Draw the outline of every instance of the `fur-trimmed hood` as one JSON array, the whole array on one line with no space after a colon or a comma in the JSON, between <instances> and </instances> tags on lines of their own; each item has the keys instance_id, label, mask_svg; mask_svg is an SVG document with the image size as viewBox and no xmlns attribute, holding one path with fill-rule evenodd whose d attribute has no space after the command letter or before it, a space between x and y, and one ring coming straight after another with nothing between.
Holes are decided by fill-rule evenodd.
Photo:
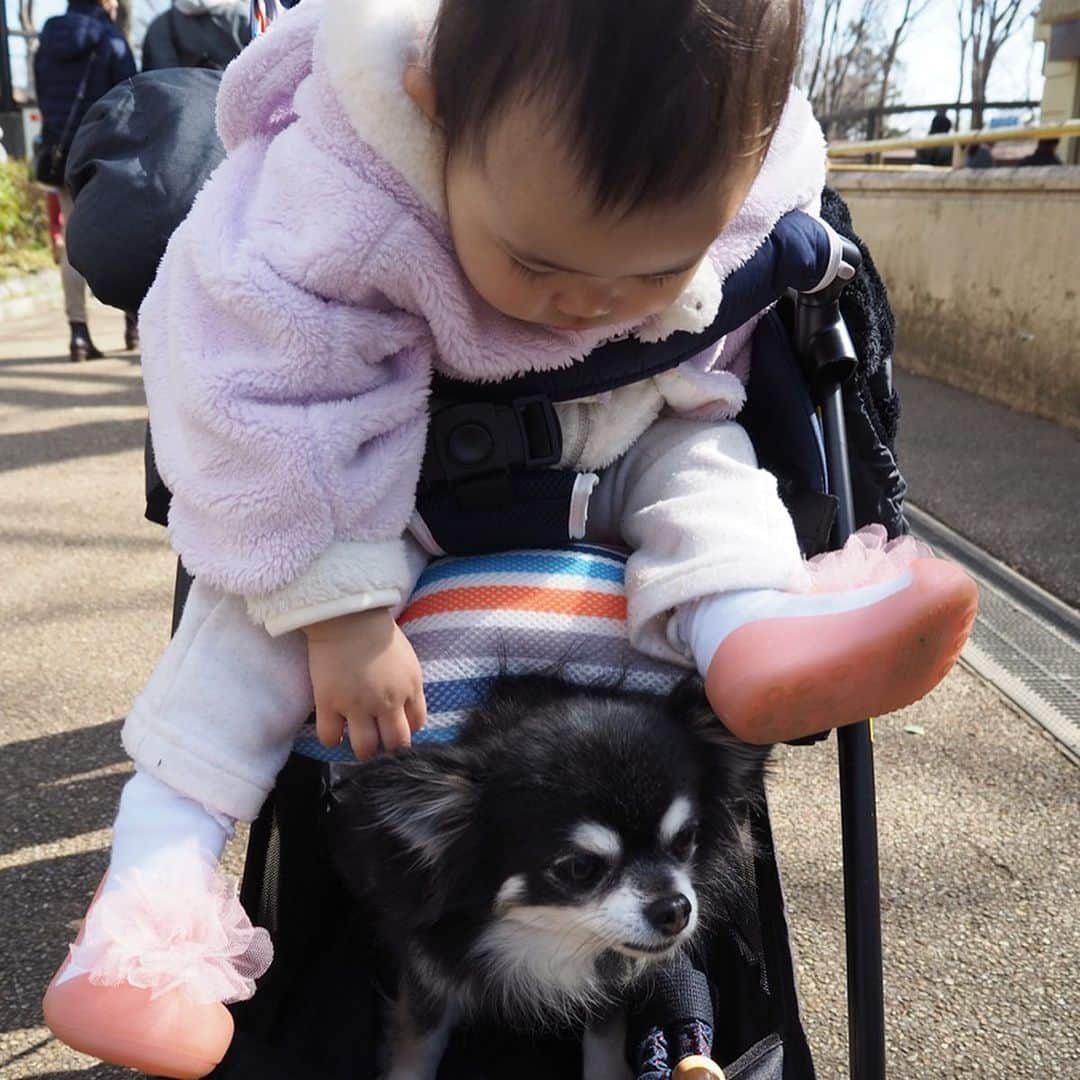
<instances>
[{"instance_id":1,"label":"fur-trimmed hood","mask_svg":"<svg viewBox=\"0 0 1080 1080\"><path fill-rule=\"evenodd\" d=\"M321 67L354 133L404 179L428 212L445 224L447 216L443 183L445 143L441 133L416 106L402 88L406 65L423 58L439 0L306 0L257 41L228 69L219 98L218 126L227 150L248 138L273 132L282 117L280 111L312 68ZM634 331L644 341L661 340L677 330L700 331L712 322L722 298L722 284L730 274L748 260L782 215L795 207L817 213L825 180L825 140L804 94L794 87L762 169L739 213L718 238L687 289L673 306Z\"/></svg>"}]
</instances>

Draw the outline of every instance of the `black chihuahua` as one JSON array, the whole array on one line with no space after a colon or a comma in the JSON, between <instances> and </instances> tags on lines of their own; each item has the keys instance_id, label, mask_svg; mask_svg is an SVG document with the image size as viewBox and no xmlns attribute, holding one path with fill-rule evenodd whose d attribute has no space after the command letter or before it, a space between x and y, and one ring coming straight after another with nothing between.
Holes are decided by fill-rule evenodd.
<instances>
[{"instance_id":1,"label":"black chihuahua","mask_svg":"<svg viewBox=\"0 0 1080 1080\"><path fill-rule=\"evenodd\" d=\"M594 1080L626 1077L621 1008L636 985L744 899L744 874L750 842L743 826L747 802L759 796L768 749L742 743L729 734L708 709L698 680L688 680L665 699L610 689L583 689L543 676L506 676L468 719L455 745L428 745L382 757L335 780L329 793L333 849L347 885L373 905L380 937L398 956L400 978L387 1080L433 1080L454 1021L476 1015L532 1030L563 1024L585 1025L585 1075Z\"/></svg>"}]
</instances>

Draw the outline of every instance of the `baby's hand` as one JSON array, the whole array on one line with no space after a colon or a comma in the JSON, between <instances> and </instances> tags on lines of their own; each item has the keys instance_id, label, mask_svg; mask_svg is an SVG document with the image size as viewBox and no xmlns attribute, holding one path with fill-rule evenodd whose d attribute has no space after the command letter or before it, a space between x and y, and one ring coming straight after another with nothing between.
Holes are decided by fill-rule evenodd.
<instances>
[{"instance_id":1,"label":"baby's hand","mask_svg":"<svg viewBox=\"0 0 1080 1080\"><path fill-rule=\"evenodd\" d=\"M418 731L427 719L420 664L411 646L386 608L354 613L304 627L308 643L309 669L314 690L317 736L324 745L335 746L340 743L346 719L351 746L358 759L373 758L380 746L390 751L410 744L412 733Z\"/></svg>"}]
</instances>

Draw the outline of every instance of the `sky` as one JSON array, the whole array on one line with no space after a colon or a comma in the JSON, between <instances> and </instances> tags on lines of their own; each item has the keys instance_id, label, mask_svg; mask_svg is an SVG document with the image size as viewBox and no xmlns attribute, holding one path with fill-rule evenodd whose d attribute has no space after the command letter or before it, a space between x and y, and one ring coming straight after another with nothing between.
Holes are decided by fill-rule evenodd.
<instances>
[{"instance_id":1,"label":"sky","mask_svg":"<svg viewBox=\"0 0 1080 1080\"><path fill-rule=\"evenodd\" d=\"M907 104L956 99L959 49L956 26L955 7L957 0L930 0L929 6L915 26L900 52L904 69L900 80L901 100ZM1029 20L1007 44L998 57L991 75L990 96L1001 100L1040 97L1042 86L1042 46L1033 46L1031 24ZM136 32L146 25L149 16L167 6L170 0L135 0ZM35 0L35 15L39 25L50 15L61 12L66 5L65 0ZM16 85L22 82L21 43L13 40L12 47ZM8 10L8 25L17 24L17 0L4 0ZM930 118L917 115L910 121L914 130L922 130Z\"/></svg>"},{"instance_id":2,"label":"sky","mask_svg":"<svg viewBox=\"0 0 1080 1080\"><path fill-rule=\"evenodd\" d=\"M951 100L955 100L958 84L959 49L955 0L931 0L929 7L915 26L901 53L905 69L901 84L901 98L904 104ZM989 96L1000 100L1040 98L1042 90L1042 62L1043 46L1032 42L1033 24L1028 20L1005 45L991 72ZM965 99L970 94L965 86ZM919 117L920 122L929 118Z\"/></svg>"}]
</instances>

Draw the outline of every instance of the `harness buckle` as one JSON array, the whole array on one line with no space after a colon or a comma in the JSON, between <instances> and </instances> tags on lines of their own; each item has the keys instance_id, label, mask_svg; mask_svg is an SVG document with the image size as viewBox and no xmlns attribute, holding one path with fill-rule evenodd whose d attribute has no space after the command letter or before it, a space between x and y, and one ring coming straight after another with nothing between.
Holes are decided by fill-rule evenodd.
<instances>
[{"instance_id":1,"label":"harness buckle","mask_svg":"<svg viewBox=\"0 0 1080 1080\"><path fill-rule=\"evenodd\" d=\"M514 399L511 404L519 423L525 449L523 467L528 469L552 467L558 464L562 454L562 437L561 426L552 401L545 395L533 395Z\"/></svg>"},{"instance_id":2,"label":"harness buckle","mask_svg":"<svg viewBox=\"0 0 1080 1080\"><path fill-rule=\"evenodd\" d=\"M465 402L434 409L430 421L428 441L428 460L434 459L441 477L429 476L427 482L443 480L463 510L479 510L510 506L512 498L511 470L543 468L556 465L562 454L561 429L553 403L543 394L514 399L509 405L486 402Z\"/></svg>"}]
</instances>

